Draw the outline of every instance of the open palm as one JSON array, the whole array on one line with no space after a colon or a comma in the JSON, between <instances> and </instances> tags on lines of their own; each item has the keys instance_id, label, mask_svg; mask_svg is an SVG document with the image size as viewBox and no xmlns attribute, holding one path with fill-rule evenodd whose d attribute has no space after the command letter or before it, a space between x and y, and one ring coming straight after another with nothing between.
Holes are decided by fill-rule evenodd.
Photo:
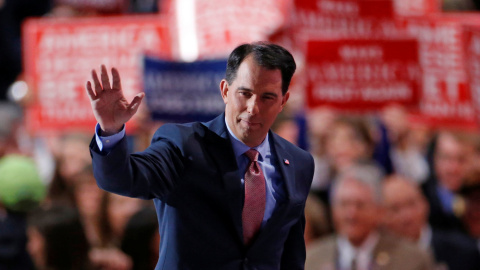
<instances>
[{"instance_id":1,"label":"open palm","mask_svg":"<svg viewBox=\"0 0 480 270\"><path fill-rule=\"evenodd\" d=\"M127 101L123 93L121 86L120 76L116 68L112 68L112 85L110 82L106 67L102 64L101 69L100 80L95 70L92 70L92 77L94 88L89 80L86 86L88 95L90 99L94 115L102 130L102 135L106 136L119 132L123 126L136 112L144 96L144 93L137 94L130 103Z\"/></svg>"}]
</instances>

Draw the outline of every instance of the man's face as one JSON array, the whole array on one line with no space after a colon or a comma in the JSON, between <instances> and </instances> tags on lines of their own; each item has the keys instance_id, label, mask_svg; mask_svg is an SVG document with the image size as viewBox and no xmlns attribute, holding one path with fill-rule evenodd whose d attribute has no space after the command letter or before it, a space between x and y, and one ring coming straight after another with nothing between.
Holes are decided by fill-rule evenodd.
<instances>
[{"instance_id":1,"label":"man's face","mask_svg":"<svg viewBox=\"0 0 480 270\"><path fill-rule=\"evenodd\" d=\"M420 236L422 228L426 225L427 222L428 208L426 200L421 195L420 190L404 180L395 178L390 181L386 181L383 187L383 194L385 206L386 209L384 223L388 229L401 236L409 238L413 241L417 241Z\"/></svg>"},{"instance_id":2,"label":"man's face","mask_svg":"<svg viewBox=\"0 0 480 270\"><path fill-rule=\"evenodd\" d=\"M282 79L280 69L270 70L258 65L250 54L243 61L238 68L235 80L230 85L223 79L220 85L222 97L226 105L225 113L227 123L234 135L245 144L251 147L258 146L265 138L270 128L277 116L282 110L290 94L282 95Z\"/></svg>"},{"instance_id":3,"label":"man's face","mask_svg":"<svg viewBox=\"0 0 480 270\"><path fill-rule=\"evenodd\" d=\"M448 134L441 134L438 139L434 160L434 169L440 183L450 191L458 191L463 184L463 180L467 172L469 164L469 157L467 147L452 136Z\"/></svg>"},{"instance_id":4,"label":"man's face","mask_svg":"<svg viewBox=\"0 0 480 270\"><path fill-rule=\"evenodd\" d=\"M382 211L375 200L373 194L373 190L364 184L352 179L347 179L340 183L334 191L333 198L333 217L336 229L339 235L346 237L353 245L358 246L364 242L370 233L376 229L381 216Z\"/></svg>"},{"instance_id":5,"label":"man's face","mask_svg":"<svg viewBox=\"0 0 480 270\"><path fill-rule=\"evenodd\" d=\"M357 137L354 127L341 123L336 123L331 126L327 139L327 143L326 147L328 156L330 157L334 167L338 170L341 170L350 166L359 160L368 156L368 145Z\"/></svg>"}]
</instances>

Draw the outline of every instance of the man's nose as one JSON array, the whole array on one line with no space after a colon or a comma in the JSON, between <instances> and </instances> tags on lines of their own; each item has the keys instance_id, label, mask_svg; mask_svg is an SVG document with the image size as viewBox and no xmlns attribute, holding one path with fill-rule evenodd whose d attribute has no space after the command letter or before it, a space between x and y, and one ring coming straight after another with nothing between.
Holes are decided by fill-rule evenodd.
<instances>
[{"instance_id":1,"label":"man's nose","mask_svg":"<svg viewBox=\"0 0 480 270\"><path fill-rule=\"evenodd\" d=\"M248 113L254 115L258 113L259 112L259 108L257 98L258 97L252 96L249 100L247 104L247 109Z\"/></svg>"}]
</instances>

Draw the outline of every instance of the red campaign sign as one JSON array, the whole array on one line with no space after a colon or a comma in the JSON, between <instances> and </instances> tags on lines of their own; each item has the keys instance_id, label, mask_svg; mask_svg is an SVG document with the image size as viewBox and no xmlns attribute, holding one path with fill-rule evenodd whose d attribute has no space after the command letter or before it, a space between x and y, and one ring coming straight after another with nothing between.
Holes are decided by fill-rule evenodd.
<instances>
[{"instance_id":1,"label":"red campaign sign","mask_svg":"<svg viewBox=\"0 0 480 270\"><path fill-rule=\"evenodd\" d=\"M292 15L292 23L295 31L308 39L313 38L317 39L322 38L379 38L392 37L396 38L399 34L394 21L395 11L393 0L320 0L316 1L306 0L294 0L295 9Z\"/></svg>"},{"instance_id":2,"label":"red campaign sign","mask_svg":"<svg viewBox=\"0 0 480 270\"><path fill-rule=\"evenodd\" d=\"M307 47L307 60L306 76L307 82L307 103L310 108L325 105L351 111L378 110L378 107L392 103L400 103L408 106L416 104L421 75L418 59L418 44L416 40L410 39L386 40L373 40L346 39L342 40L333 40L309 41Z\"/></svg>"},{"instance_id":3,"label":"red campaign sign","mask_svg":"<svg viewBox=\"0 0 480 270\"><path fill-rule=\"evenodd\" d=\"M470 90L472 97L472 101L475 111L476 119L479 124L480 122L480 27L470 26L464 26L464 48L466 56L466 67Z\"/></svg>"},{"instance_id":4,"label":"red campaign sign","mask_svg":"<svg viewBox=\"0 0 480 270\"><path fill-rule=\"evenodd\" d=\"M419 43L420 62L423 70L423 80L418 111L414 112L418 121L424 122L434 126L447 126L461 128L472 128L476 127L475 115L466 74L463 46L463 23L467 22L472 23L478 22L479 17L472 14L459 16L454 14L450 15L440 15L417 17L406 17L398 19L398 25L410 35L418 39Z\"/></svg>"},{"instance_id":5,"label":"red campaign sign","mask_svg":"<svg viewBox=\"0 0 480 270\"><path fill-rule=\"evenodd\" d=\"M228 56L233 48L242 43L263 40L267 40L268 35L284 25L289 4L289 0L240 0L232 1L227 4L222 0L196 0L196 25L199 53L200 58L223 57Z\"/></svg>"},{"instance_id":6,"label":"red campaign sign","mask_svg":"<svg viewBox=\"0 0 480 270\"><path fill-rule=\"evenodd\" d=\"M158 16L123 16L121 17L75 18L67 19L30 19L23 25L23 36L25 77L33 91L34 101L28 106L26 116L28 129L33 132L56 132L75 129L93 131L95 121L85 89L86 80L91 80L91 69L99 70L101 64L105 64L108 68L115 67L119 70L122 80L122 85L127 99L131 100L135 94L142 90L142 53L149 53L171 58L171 46L170 35L165 22Z\"/></svg>"},{"instance_id":7,"label":"red campaign sign","mask_svg":"<svg viewBox=\"0 0 480 270\"><path fill-rule=\"evenodd\" d=\"M396 14L401 15L423 15L435 13L440 13L442 10L441 5L442 7L442 0L395 0L395 8Z\"/></svg>"},{"instance_id":8,"label":"red campaign sign","mask_svg":"<svg viewBox=\"0 0 480 270\"><path fill-rule=\"evenodd\" d=\"M194 0L195 32L199 59L224 58L228 56L234 48L243 43L258 41L267 40L269 35L285 25L288 11L291 7L291 0L241 0L231 1L226 4L224 0ZM178 20L178 12L177 7L178 1L172 0L162 1L161 10L162 14L167 14Z\"/></svg>"}]
</instances>

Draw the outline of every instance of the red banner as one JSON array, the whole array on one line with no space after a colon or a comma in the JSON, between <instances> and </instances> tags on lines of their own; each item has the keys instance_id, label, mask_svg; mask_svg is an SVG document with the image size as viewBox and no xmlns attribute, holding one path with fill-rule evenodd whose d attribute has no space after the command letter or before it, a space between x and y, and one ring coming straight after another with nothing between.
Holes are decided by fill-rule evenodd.
<instances>
[{"instance_id":1,"label":"red banner","mask_svg":"<svg viewBox=\"0 0 480 270\"><path fill-rule=\"evenodd\" d=\"M475 116L466 73L463 48L463 23L478 20L478 16L466 15L433 15L418 17L405 17L398 20L400 26L410 35L418 39L419 43L420 61L423 72L422 92L420 96L419 109L415 112L417 120L434 126L472 128L476 126Z\"/></svg>"},{"instance_id":2,"label":"red banner","mask_svg":"<svg viewBox=\"0 0 480 270\"><path fill-rule=\"evenodd\" d=\"M406 105L414 105L417 101L417 96L421 75L418 59L418 45L416 40L409 39L405 40L362 40L355 39L351 40L313 41L308 42L306 75L307 79L307 103L309 107L328 105L345 110L378 110L378 107L391 103L398 103Z\"/></svg>"},{"instance_id":3,"label":"red banner","mask_svg":"<svg viewBox=\"0 0 480 270\"><path fill-rule=\"evenodd\" d=\"M182 6L182 4L188 1L174 0L162 1L162 13L171 16L177 21L178 30L181 31L183 20L186 15L182 15L186 9L193 7L191 15L195 20L192 24L193 30L192 35L196 36L190 47L198 52L198 59L224 58L228 56L235 47L243 43L265 40L268 40L269 35L285 25L288 11L291 9L291 0L242 0L230 1L227 3L223 0L195 0L188 6ZM180 37L183 34L179 32Z\"/></svg>"},{"instance_id":4,"label":"red banner","mask_svg":"<svg viewBox=\"0 0 480 270\"><path fill-rule=\"evenodd\" d=\"M35 132L56 132L72 129L93 130L95 122L85 88L86 81L91 79L91 69L99 70L100 64L104 64L109 68L114 66L118 68L122 77L122 85L126 96L129 100L142 89L141 59L143 53L151 53L171 58L171 46L170 35L165 23L159 16L123 16L118 17L78 18L56 20L52 19L31 19L24 24L23 33L25 76L34 94L34 101L27 109L27 124L30 131Z\"/></svg>"},{"instance_id":5,"label":"red banner","mask_svg":"<svg viewBox=\"0 0 480 270\"><path fill-rule=\"evenodd\" d=\"M442 4L442 0L394 0L396 14L401 15L425 15L435 13L440 13L442 10L441 6Z\"/></svg>"},{"instance_id":6,"label":"red banner","mask_svg":"<svg viewBox=\"0 0 480 270\"><path fill-rule=\"evenodd\" d=\"M470 90L472 97L472 101L475 111L476 118L478 123L480 123L480 27L466 26L464 29L464 48L466 56L466 67Z\"/></svg>"},{"instance_id":7,"label":"red banner","mask_svg":"<svg viewBox=\"0 0 480 270\"><path fill-rule=\"evenodd\" d=\"M397 37L397 33L394 19L395 11L393 0L320 0L316 1L306 0L294 0L295 10L293 13L292 24L294 29L302 36L306 36L305 39L342 38L374 38Z\"/></svg>"}]
</instances>

